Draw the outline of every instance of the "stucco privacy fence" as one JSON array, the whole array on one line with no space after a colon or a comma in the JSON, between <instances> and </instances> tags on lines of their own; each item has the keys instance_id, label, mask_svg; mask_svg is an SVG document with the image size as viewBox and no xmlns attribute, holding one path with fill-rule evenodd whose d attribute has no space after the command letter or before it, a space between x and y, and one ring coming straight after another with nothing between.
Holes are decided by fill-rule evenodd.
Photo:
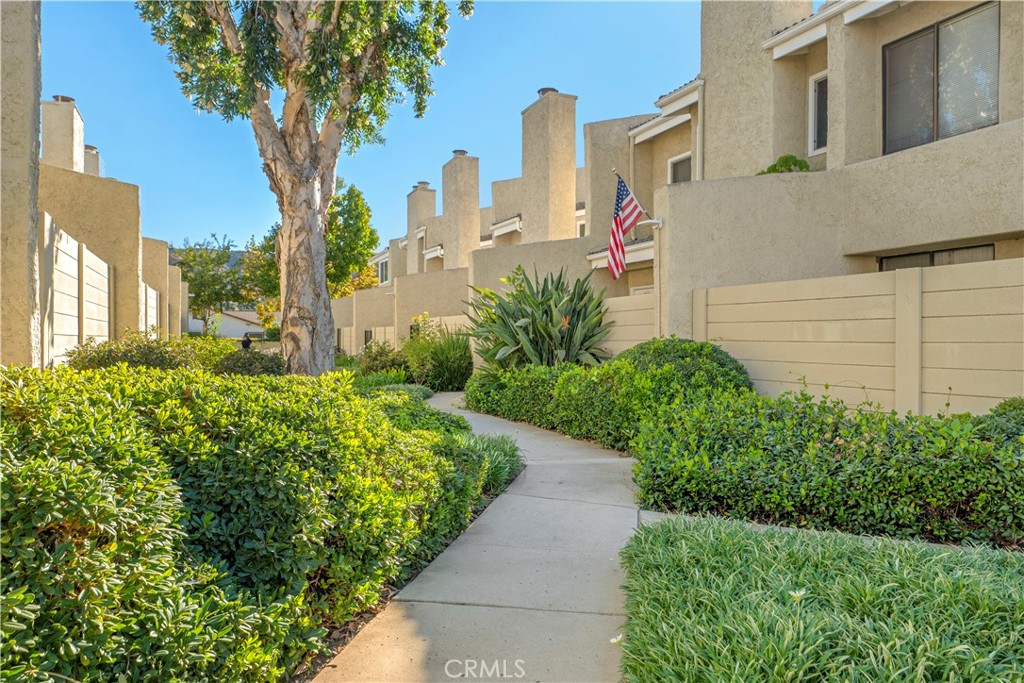
<instances>
[{"instance_id":1,"label":"stucco privacy fence","mask_svg":"<svg viewBox=\"0 0 1024 683\"><path fill-rule=\"evenodd\" d=\"M1024 394L1024 258L1001 260L865 274L693 290L694 339L713 341L745 364L759 391L771 395L804 387L816 394L827 393L854 404L867 400L901 413L984 412L1004 399Z\"/></svg>"}]
</instances>

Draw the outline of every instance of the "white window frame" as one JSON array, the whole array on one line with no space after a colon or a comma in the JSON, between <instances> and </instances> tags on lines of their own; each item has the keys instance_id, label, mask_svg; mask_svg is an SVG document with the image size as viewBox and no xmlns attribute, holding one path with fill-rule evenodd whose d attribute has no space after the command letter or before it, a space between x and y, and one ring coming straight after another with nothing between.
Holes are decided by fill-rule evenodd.
<instances>
[{"instance_id":1,"label":"white window frame","mask_svg":"<svg viewBox=\"0 0 1024 683\"><path fill-rule=\"evenodd\" d=\"M828 77L828 70L826 69L811 76L808 80L808 116L807 120L808 148L808 157L816 156L822 154L827 153L827 145L815 148L816 101L816 92L815 87L818 82Z\"/></svg>"},{"instance_id":2,"label":"white window frame","mask_svg":"<svg viewBox=\"0 0 1024 683\"><path fill-rule=\"evenodd\" d=\"M668 185L681 184L684 182L692 182L694 177L694 171L692 163L692 150L679 155L672 157L667 160L667 170L666 181ZM686 159L691 159L691 177L690 181L682 181L679 183L672 183L672 170L673 164Z\"/></svg>"},{"instance_id":3,"label":"white window frame","mask_svg":"<svg viewBox=\"0 0 1024 683\"><path fill-rule=\"evenodd\" d=\"M383 259L377 263L377 272L379 284L383 285L390 282L390 276L389 259ZM381 278L381 270L384 269L384 275L387 277Z\"/></svg>"},{"instance_id":4,"label":"white window frame","mask_svg":"<svg viewBox=\"0 0 1024 683\"><path fill-rule=\"evenodd\" d=\"M578 238L586 236L586 209L576 210L576 235ZM581 227L583 228L581 233Z\"/></svg>"}]
</instances>

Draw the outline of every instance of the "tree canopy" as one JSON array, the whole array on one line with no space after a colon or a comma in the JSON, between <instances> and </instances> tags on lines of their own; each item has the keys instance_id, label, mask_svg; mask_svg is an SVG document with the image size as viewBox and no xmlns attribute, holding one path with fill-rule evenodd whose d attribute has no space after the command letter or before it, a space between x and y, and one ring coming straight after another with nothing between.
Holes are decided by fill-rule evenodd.
<instances>
[{"instance_id":1,"label":"tree canopy","mask_svg":"<svg viewBox=\"0 0 1024 683\"><path fill-rule=\"evenodd\" d=\"M378 141L392 106L409 96L416 116L424 115L432 87L431 69L444 64L440 54L446 43L450 10L441 0L355 1L300 0L289 2L244 0L212 1L143 0L136 4L142 19L150 24L155 41L167 47L183 92L199 110L220 113L227 121L238 117L250 119L265 172L283 215L277 241L282 288L282 348L289 372L319 374L333 369L334 332L327 283L325 229L340 149L353 150L367 141ZM457 7L464 17L471 13L472 2L462 0ZM283 94L279 112L271 107L271 93Z\"/></svg>"},{"instance_id":2,"label":"tree canopy","mask_svg":"<svg viewBox=\"0 0 1024 683\"><path fill-rule=\"evenodd\" d=\"M232 243L226 236L220 238L214 234L209 238L192 244L186 239L181 247L173 247L173 254L177 265L181 270L183 280L189 283L189 298L188 307L193 317L202 321L205 335L212 316L223 311L230 303L237 302L242 296L238 269L232 265Z\"/></svg>"},{"instance_id":3,"label":"tree canopy","mask_svg":"<svg viewBox=\"0 0 1024 683\"><path fill-rule=\"evenodd\" d=\"M367 266L379 243L379 236L371 225L371 211L360 190L339 180L328 210L325 238L326 244L326 269L328 290L332 298L347 296L357 289L363 289L377 285L376 274ZM276 245L281 225L276 223L262 239L251 238L239 263L244 297L247 302L253 303L264 318L279 306L280 286L280 271L277 264Z\"/></svg>"}]
</instances>

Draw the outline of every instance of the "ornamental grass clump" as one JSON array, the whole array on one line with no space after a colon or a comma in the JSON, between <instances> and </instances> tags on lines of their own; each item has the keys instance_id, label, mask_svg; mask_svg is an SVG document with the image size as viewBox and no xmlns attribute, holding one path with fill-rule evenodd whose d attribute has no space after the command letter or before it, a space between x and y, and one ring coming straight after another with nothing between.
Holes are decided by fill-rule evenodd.
<instances>
[{"instance_id":1,"label":"ornamental grass clump","mask_svg":"<svg viewBox=\"0 0 1024 683\"><path fill-rule=\"evenodd\" d=\"M621 676L626 683L707 683L727 681L1024 681L1024 555L989 549L940 548L925 544L793 530L755 529L741 522L706 518L667 520L640 528L622 551L627 620L622 645Z\"/></svg>"}]
</instances>

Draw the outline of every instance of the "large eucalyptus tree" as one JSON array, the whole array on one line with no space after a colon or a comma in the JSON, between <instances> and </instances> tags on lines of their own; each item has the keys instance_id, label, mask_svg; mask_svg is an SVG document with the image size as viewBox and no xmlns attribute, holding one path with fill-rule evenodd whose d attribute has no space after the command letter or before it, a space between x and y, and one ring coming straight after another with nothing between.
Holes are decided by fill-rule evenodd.
<instances>
[{"instance_id":1,"label":"large eucalyptus tree","mask_svg":"<svg viewBox=\"0 0 1024 683\"><path fill-rule=\"evenodd\" d=\"M380 132L392 105L411 94L415 115L422 116L432 90L431 67L442 65L441 50L445 46L450 12L445 3L436 0L376 1L190 1L162 0L137 2L140 16L151 25L155 40L168 48L184 93L200 110L219 113L227 120L239 117L250 119L265 173L278 202L282 219L277 255L282 295L282 349L289 372L315 375L333 369L334 332L325 269L325 231L327 211L334 191L337 160L343 146L353 150L364 142L380 140ZM472 13L472 2L464 0L458 6L463 17ZM278 112L271 107L271 94L284 95Z\"/></svg>"}]
</instances>

